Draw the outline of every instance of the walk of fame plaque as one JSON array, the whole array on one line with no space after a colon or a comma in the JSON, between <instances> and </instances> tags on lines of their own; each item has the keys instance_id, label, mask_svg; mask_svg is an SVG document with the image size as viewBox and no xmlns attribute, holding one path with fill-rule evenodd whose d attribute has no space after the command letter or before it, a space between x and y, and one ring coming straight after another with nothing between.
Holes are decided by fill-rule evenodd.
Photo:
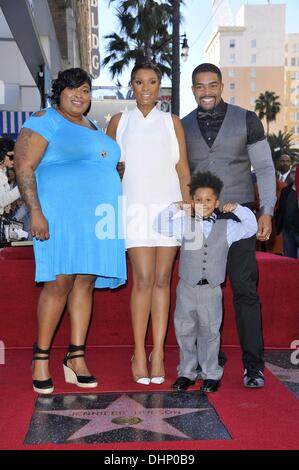
<instances>
[{"instance_id":1,"label":"walk of fame plaque","mask_svg":"<svg viewBox=\"0 0 299 470\"><path fill-rule=\"evenodd\" d=\"M24 443L29 444L40 444L53 443L57 444L80 443L140 442L147 441L206 440L225 440L232 439L205 395L198 392L178 393L156 393L122 393L76 394L39 396L36 401L36 405Z\"/></svg>"}]
</instances>

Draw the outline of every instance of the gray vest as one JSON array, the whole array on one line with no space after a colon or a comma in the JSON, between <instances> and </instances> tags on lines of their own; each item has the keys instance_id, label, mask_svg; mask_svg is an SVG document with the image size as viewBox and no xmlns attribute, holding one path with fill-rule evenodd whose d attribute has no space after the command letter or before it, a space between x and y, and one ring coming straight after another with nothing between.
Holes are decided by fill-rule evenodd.
<instances>
[{"instance_id":1,"label":"gray vest","mask_svg":"<svg viewBox=\"0 0 299 470\"><path fill-rule=\"evenodd\" d=\"M190 250L190 241L187 241L183 238L180 254L179 271L179 276L188 284L194 288L201 279L207 279L211 287L215 287L224 282L226 271L227 258L229 247L227 240L227 220L221 219L215 222L208 238L203 237L203 243L201 248L196 250ZM201 230L201 224L197 222L191 217L191 230L194 234L196 230ZM186 227L188 222L186 220Z\"/></svg>"},{"instance_id":2,"label":"gray vest","mask_svg":"<svg viewBox=\"0 0 299 470\"><path fill-rule=\"evenodd\" d=\"M199 171L204 172L209 171L217 175L223 181L224 186L220 196L220 202L221 206L227 202L249 203L254 201L254 196L253 185L251 175L251 166L247 150L247 139L246 110L242 108L228 104L226 114L224 120L211 149L205 141L201 133L197 120L197 110L195 110L183 118L182 122L184 127L187 145L188 157L191 173Z\"/></svg>"}]
</instances>

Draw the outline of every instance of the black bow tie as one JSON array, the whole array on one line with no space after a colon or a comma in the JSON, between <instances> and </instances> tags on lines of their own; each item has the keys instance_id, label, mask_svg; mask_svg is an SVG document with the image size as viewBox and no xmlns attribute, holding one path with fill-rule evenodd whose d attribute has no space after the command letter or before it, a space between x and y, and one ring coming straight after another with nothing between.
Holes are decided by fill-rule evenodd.
<instances>
[{"instance_id":1,"label":"black bow tie","mask_svg":"<svg viewBox=\"0 0 299 470\"><path fill-rule=\"evenodd\" d=\"M216 113L215 112L209 113L211 112L206 112L198 111L197 114L198 119L202 119L211 118L215 117Z\"/></svg>"},{"instance_id":2,"label":"black bow tie","mask_svg":"<svg viewBox=\"0 0 299 470\"><path fill-rule=\"evenodd\" d=\"M212 215L208 217L202 217L198 215L195 216L195 217L197 221L207 221L213 223L215 223L216 219L216 215Z\"/></svg>"}]
</instances>

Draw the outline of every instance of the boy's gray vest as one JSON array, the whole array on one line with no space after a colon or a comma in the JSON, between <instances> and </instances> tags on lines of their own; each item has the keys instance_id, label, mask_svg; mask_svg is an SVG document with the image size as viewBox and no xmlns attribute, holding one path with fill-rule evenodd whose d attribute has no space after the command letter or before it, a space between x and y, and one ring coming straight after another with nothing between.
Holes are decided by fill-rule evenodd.
<instances>
[{"instance_id":1,"label":"boy's gray vest","mask_svg":"<svg viewBox=\"0 0 299 470\"><path fill-rule=\"evenodd\" d=\"M221 206L227 202L249 203L254 201L254 196L253 185L251 175L251 166L247 150L247 139L246 110L242 108L228 104L226 114L224 120L211 149L205 141L198 126L197 115L197 110L193 111L182 120L186 137L188 157L191 173L199 171L204 172L209 171L217 175L223 181L224 185L220 195L220 202Z\"/></svg>"},{"instance_id":2,"label":"boy's gray vest","mask_svg":"<svg viewBox=\"0 0 299 470\"><path fill-rule=\"evenodd\" d=\"M224 282L226 271L227 258L229 247L227 240L227 220L221 219L215 222L208 238L203 237L203 242L201 248L194 250L190 250L191 241L188 241L189 235L187 239L183 238L180 254L179 271L179 277L191 286L195 287L201 279L207 279L211 287L215 287ZM191 224L191 232L195 234L195 230L201 230L201 224L193 218L186 218L186 227Z\"/></svg>"}]
</instances>

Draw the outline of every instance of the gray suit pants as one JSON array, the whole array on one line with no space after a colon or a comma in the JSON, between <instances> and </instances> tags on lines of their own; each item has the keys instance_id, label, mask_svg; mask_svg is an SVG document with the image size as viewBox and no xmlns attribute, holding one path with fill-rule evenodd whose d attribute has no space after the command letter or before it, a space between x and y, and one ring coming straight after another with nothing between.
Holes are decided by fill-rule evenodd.
<instances>
[{"instance_id":1,"label":"gray suit pants","mask_svg":"<svg viewBox=\"0 0 299 470\"><path fill-rule=\"evenodd\" d=\"M222 320L222 291L220 286L213 288L208 285L199 285L192 287L186 283L181 279L178 284L177 289L177 294L176 307L174 315L174 320L176 337L180 348L180 363L178 367L178 375L194 380L198 378L220 380L223 374L223 369L218 362L218 356L220 345L220 335L219 331ZM202 370L199 374L197 369L199 363Z\"/></svg>"}]
</instances>

